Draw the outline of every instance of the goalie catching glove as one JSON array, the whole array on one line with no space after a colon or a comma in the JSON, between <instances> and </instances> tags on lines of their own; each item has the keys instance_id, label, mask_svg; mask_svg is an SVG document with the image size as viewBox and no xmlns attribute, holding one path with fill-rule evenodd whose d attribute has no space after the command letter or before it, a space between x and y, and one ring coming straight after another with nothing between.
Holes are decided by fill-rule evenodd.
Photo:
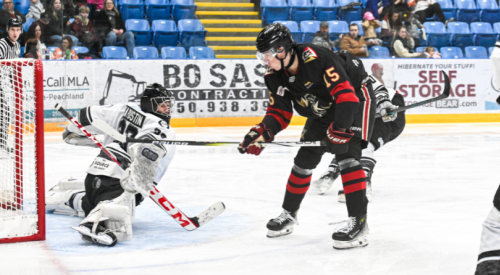
<instances>
[{"instance_id":1,"label":"goalie catching glove","mask_svg":"<svg viewBox=\"0 0 500 275\"><path fill-rule=\"evenodd\" d=\"M97 148L97 145L85 135L80 135L67 129L69 126L64 129L62 136L63 139L67 144L79 146L86 146L90 147Z\"/></svg>"},{"instance_id":2,"label":"goalie catching glove","mask_svg":"<svg viewBox=\"0 0 500 275\"><path fill-rule=\"evenodd\" d=\"M350 130L345 131L347 132L338 131L335 126L333 121L327 129L326 143L325 141L326 145L328 151L333 154L339 154L346 153L349 147L348 143L354 135Z\"/></svg>"},{"instance_id":3,"label":"goalie catching glove","mask_svg":"<svg viewBox=\"0 0 500 275\"><path fill-rule=\"evenodd\" d=\"M397 117L397 113L393 111L399 107L397 106L392 104L392 102L387 99L385 99L377 104L377 107L376 112L380 114L383 121L383 122L387 122L394 121Z\"/></svg>"},{"instance_id":4,"label":"goalie catching glove","mask_svg":"<svg viewBox=\"0 0 500 275\"><path fill-rule=\"evenodd\" d=\"M245 136L243 142L239 145L238 149L241 154L245 154L245 153L257 155L258 157L264 148L262 146L259 142L270 142L274 140L274 135L270 130L266 128L265 124L261 123L252 127L249 132Z\"/></svg>"}]
</instances>

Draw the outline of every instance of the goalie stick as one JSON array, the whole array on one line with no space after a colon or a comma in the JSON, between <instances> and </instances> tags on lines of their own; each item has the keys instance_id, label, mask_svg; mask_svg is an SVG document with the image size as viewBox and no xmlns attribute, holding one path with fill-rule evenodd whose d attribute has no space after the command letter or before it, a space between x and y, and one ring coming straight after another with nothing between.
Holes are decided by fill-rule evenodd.
<instances>
[{"instance_id":1,"label":"goalie stick","mask_svg":"<svg viewBox=\"0 0 500 275\"><path fill-rule=\"evenodd\" d=\"M448 75L443 71L441 71L444 77L445 81L445 85L442 94L436 97L409 105L400 107L397 109L393 110L393 112L399 112L403 111L417 107L433 102L449 97L451 91L450 87L450 83ZM376 118L380 118L381 116L378 112L375 117Z\"/></svg>"},{"instance_id":2,"label":"goalie stick","mask_svg":"<svg viewBox=\"0 0 500 275\"><path fill-rule=\"evenodd\" d=\"M225 210L225 205L221 202L217 202L196 216L194 217L189 217L183 213L180 209L176 207L155 187L148 191L151 195L149 197L178 223L185 229L189 231L192 231L205 224L219 215ZM110 158L121 167L117 159L89 132L74 118L59 104L56 104L55 109L76 126L104 152Z\"/></svg>"}]
</instances>

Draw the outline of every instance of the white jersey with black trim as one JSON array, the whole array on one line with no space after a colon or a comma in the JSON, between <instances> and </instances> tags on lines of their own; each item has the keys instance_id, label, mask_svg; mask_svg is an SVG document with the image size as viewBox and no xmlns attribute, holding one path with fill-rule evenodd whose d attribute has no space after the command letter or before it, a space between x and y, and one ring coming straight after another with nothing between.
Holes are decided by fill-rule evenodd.
<instances>
[{"instance_id":1,"label":"white jersey with black trim","mask_svg":"<svg viewBox=\"0 0 500 275\"><path fill-rule=\"evenodd\" d=\"M367 76L371 79L373 89L376 99L376 103L377 105L384 100L389 100L393 98L389 95L389 92L387 88L376 78L372 75Z\"/></svg>"},{"instance_id":2,"label":"white jersey with black trim","mask_svg":"<svg viewBox=\"0 0 500 275\"><path fill-rule=\"evenodd\" d=\"M166 121L154 115L143 112L137 104L133 103L121 104L99 106L92 106L81 109L77 118L84 128L93 134L100 134L104 135L103 145L120 160L130 163L130 157L127 151L127 148L115 142L111 136L105 134L92 125L92 121L99 119L105 122L119 132L132 138L141 139L162 140L166 139L171 140L175 140L176 136L175 132ZM122 169L120 169L116 163L105 159L107 158L100 154L86 172L96 175L103 175L117 178L121 178ZM161 161L157 169L154 180L158 184L166 171L175 153L175 145L157 145L166 151L166 155ZM84 135L76 126L69 124L67 128L70 132L78 133L80 135Z\"/></svg>"}]
</instances>

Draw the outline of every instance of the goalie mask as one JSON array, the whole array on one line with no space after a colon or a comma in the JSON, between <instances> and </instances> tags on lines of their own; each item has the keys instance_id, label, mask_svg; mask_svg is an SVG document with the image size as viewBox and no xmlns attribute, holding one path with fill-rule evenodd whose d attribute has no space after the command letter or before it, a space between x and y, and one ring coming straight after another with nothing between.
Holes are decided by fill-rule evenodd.
<instances>
[{"instance_id":1,"label":"goalie mask","mask_svg":"<svg viewBox=\"0 0 500 275\"><path fill-rule=\"evenodd\" d=\"M147 113L150 113L168 121L173 110L173 106L175 102L175 99L172 92L166 89L158 83L154 83L154 84L147 86L141 98L141 110Z\"/></svg>"},{"instance_id":2,"label":"goalie mask","mask_svg":"<svg viewBox=\"0 0 500 275\"><path fill-rule=\"evenodd\" d=\"M292 39L291 33L287 27L282 24L278 23L274 23L267 26L259 33L256 43L257 51L257 58L262 64L266 65L274 58L278 58L281 62L282 68L288 69L292 65L294 61L295 56L295 52L294 47L296 44ZM285 67L283 61L290 52L291 58L289 64ZM277 53L285 52L285 56L281 59L277 57Z\"/></svg>"}]
</instances>

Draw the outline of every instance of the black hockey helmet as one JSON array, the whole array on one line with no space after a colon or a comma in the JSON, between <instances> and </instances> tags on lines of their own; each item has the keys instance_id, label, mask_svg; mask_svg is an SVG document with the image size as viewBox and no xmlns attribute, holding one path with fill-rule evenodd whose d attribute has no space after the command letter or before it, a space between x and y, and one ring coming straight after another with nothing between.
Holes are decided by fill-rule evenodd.
<instances>
[{"instance_id":1,"label":"black hockey helmet","mask_svg":"<svg viewBox=\"0 0 500 275\"><path fill-rule=\"evenodd\" d=\"M6 28L7 32L10 28L11 27L19 27L22 34L23 29L23 25L21 20L20 20L16 17L14 18L10 18L6 26Z\"/></svg>"},{"instance_id":2,"label":"black hockey helmet","mask_svg":"<svg viewBox=\"0 0 500 275\"><path fill-rule=\"evenodd\" d=\"M288 67L293 63L295 42L293 41L291 33L289 29L284 25L280 23L273 23L273 24L266 26L259 34L256 41L257 53L257 58L261 63L266 64L279 53L286 51L285 59L289 51L292 55L292 59ZM279 59L282 63L282 69L283 67L283 60Z\"/></svg>"},{"instance_id":3,"label":"black hockey helmet","mask_svg":"<svg viewBox=\"0 0 500 275\"><path fill-rule=\"evenodd\" d=\"M169 91L161 85L157 83L152 84L147 86L141 98L141 110L147 113L153 114L163 119L169 120L170 115L173 111L173 107L175 100L173 92Z\"/></svg>"}]
</instances>

